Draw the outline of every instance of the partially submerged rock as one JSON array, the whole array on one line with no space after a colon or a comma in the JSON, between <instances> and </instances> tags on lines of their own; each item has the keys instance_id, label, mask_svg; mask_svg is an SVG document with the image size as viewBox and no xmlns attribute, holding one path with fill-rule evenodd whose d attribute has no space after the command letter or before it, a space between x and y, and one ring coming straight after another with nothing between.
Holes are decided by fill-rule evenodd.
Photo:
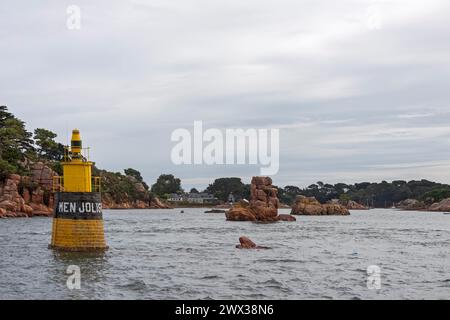
<instances>
[{"instance_id":1,"label":"partially submerged rock","mask_svg":"<svg viewBox=\"0 0 450 320\"><path fill-rule=\"evenodd\" d=\"M423 210L427 208L426 204L424 202L414 199L407 199L400 202L396 205L396 207L404 210Z\"/></svg>"},{"instance_id":2,"label":"partially submerged rock","mask_svg":"<svg viewBox=\"0 0 450 320\"><path fill-rule=\"evenodd\" d=\"M205 213L225 213L226 211L227 210L217 209L213 209L205 211Z\"/></svg>"},{"instance_id":3,"label":"partially submerged rock","mask_svg":"<svg viewBox=\"0 0 450 320\"><path fill-rule=\"evenodd\" d=\"M236 248L241 249L271 249L268 247L262 246L258 246L251 240L247 237L243 236L239 238L240 245L236 245Z\"/></svg>"},{"instance_id":4,"label":"partially submerged rock","mask_svg":"<svg viewBox=\"0 0 450 320\"><path fill-rule=\"evenodd\" d=\"M350 210L369 210L369 208L365 206L364 205L352 200L345 200L333 199L328 202L330 204L338 204L343 206Z\"/></svg>"},{"instance_id":5,"label":"partially submerged rock","mask_svg":"<svg viewBox=\"0 0 450 320\"><path fill-rule=\"evenodd\" d=\"M430 211L442 211L446 212L450 211L450 198L446 198L448 199L443 199L443 200L437 203L432 204L429 208Z\"/></svg>"},{"instance_id":6,"label":"partially submerged rock","mask_svg":"<svg viewBox=\"0 0 450 320\"><path fill-rule=\"evenodd\" d=\"M307 197L300 195L296 199L294 204L292 208L291 214L296 215L349 215L350 213L348 209L344 205L330 203L326 204L322 204L313 197Z\"/></svg>"},{"instance_id":7,"label":"partially submerged rock","mask_svg":"<svg viewBox=\"0 0 450 320\"><path fill-rule=\"evenodd\" d=\"M279 214L281 215L277 215L279 216L277 217L279 221L296 221L296 219L293 215L287 214Z\"/></svg>"},{"instance_id":8,"label":"partially submerged rock","mask_svg":"<svg viewBox=\"0 0 450 320\"><path fill-rule=\"evenodd\" d=\"M369 210L369 208L360 203L356 202L357 201L349 200L345 206L350 210Z\"/></svg>"}]
</instances>

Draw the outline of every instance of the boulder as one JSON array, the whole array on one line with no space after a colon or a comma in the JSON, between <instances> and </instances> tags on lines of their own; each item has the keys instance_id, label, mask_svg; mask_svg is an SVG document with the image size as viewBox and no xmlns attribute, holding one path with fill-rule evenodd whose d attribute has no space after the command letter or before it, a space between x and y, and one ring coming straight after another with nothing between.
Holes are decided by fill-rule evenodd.
<instances>
[{"instance_id":1,"label":"boulder","mask_svg":"<svg viewBox=\"0 0 450 320\"><path fill-rule=\"evenodd\" d=\"M159 198L155 197L154 197L151 202L151 208L155 207L159 209L172 209L173 207L167 204L162 202Z\"/></svg>"},{"instance_id":2,"label":"boulder","mask_svg":"<svg viewBox=\"0 0 450 320\"><path fill-rule=\"evenodd\" d=\"M148 204L146 202L139 200L137 200L134 205L134 208L139 209L144 209L148 207Z\"/></svg>"},{"instance_id":3,"label":"boulder","mask_svg":"<svg viewBox=\"0 0 450 320\"><path fill-rule=\"evenodd\" d=\"M33 208L31 206L24 204L22 208L21 209L22 212L26 214L26 215L30 217L33 216Z\"/></svg>"},{"instance_id":4,"label":"boulder","mask_svg":"<svg viewBox=\"0 0 450 320\"><path fill-rule=\"evenodd\" d=\"M369 208L355 201L351 200L349 201L348 201L346 205L347 209L352 210L368 210Z\"/></svg>"},{"instance_id":5,"label":"boulder","mask_svg":"<svg viewBox=\"0 0 450 320\"><path fill-rule=\"evenodd\" d=\"M251 240L247 237L243 236L239 238L240 245L236 245L236 248L241 249L269 249L269 247L262 246L258 246Z\"/></svg>"},{"instance_id":6,"label":"boulder","mask_svg":"<svg viewBox=\"0 0 450 320\"><path fill-rule=\"evenodd\" d=\"M10 200L5 200L0 203L0 208L2 208L6 210L8 212L15 212L19 210L18 205L17 203Z\"/></svg>"},{"instance_id":7,"label":"boulder","mask_svg":"<svg viewBox=\"0 0 450 320\"><path fill-rule=\"evenodd\" d=\"M229 221L257 221L256 214L249 208L248 204L243 206L242 201L235 205L229 210L225 212L226 219Z\"/></svg>"},{"instance_id":8,"label":"boulder","mask_svg":"<svg viewBox=\"0 0 450 320\"><path fill-rule=\"evenodd\" d=\"M282 214L278 215L277 219L280 221L296 221L296 218L293 216L289 214Z\"/></svg>"},{"instance_id":9,"label":"boulder","mask_svg":"<svg viewBox=\"0 0 450 320\"><path fill-rule=\"evenodd\" d=\"M6 217L6 213L7 213L5 209L4 208L0 208L0 218L2 218Z\"/></svg>"},{"instance_id":10,"label":"boulder","mask_svg":"<svg viewBox=\"0 0 450 320\"><path fill-rule=\"evenodd\" d=\"M53 210L43 204L31 203L30 206L31 207L33 211L32 212L33 216L45 216L49 217L52 216L53 212Z\"/></svg>"},{"instance_id":11,"label":"boulder","mask_svg":"<svg viewBox=\"0 0 450 320\"><path fill-rule=\"evenodd\" d=\"M21 176L17 174L10 174L8 178L14 181L15 182L17 182L17 185L21 180Z\"/></svg>"},{"instance_id":12,"label":"boulder","mask_svg":"<svg viewBox=\"0 0 450 320\"><path fill-rule=\"evenodd\" d=\"M146 190L143 184L144 183L136 182L135 184L135 188L137 192L143 193L147 191Z\"/></svg>"},{"instance_id":13,"label":"boulder","mask_svg":"<svg viewBox=\"0 0 450 320\"><path fill-rule=\"evenodd\" d=\"M427 208L426 204L424 202L414 199L407 199L400 202L396 205L396 207L404 210L423 210Z\"/></svg>"},{"instance_id":14,"label":"boulder","mask_svg":"<svg viewBox=\"0 0 450 320\"><path fill-rule=\"evenodd\" d=\"M298 215L349 215L350 213L348 209L344 206L339 204L330 203L326 204L321 204L313 197L307 197L300 195L296 199L294 204L292 208L291 214Z\"/></svg>"},{"instance_id":15,"label":"boulder","mask_svg":"<svg viewBox=\"0 0 450 320\"><path fill-rule=\"evenodd\" d=\"M20 182L20 180L17 180L16 175L10 175L6 180L3 189L3 193L6 194L16 194L18 191L18 186ZM10 178L15 178L13 179Z\"/></svg>"},{"instance_id":16,"label":"boulder","mask_svg":"<svg viewBox=\"0 0 450 320\"><path fill-rule=\"evenodd\" d=\"M23 217L21 218L29 217L26 213L22 212L15 212L13 217Z\"/></svg>"},{"instance_id":17,"label":"boulder","mask_svg":"<svg viewBox=\"0 0 450 320\"><path fill-rule=\"evenodd\" d=\"M22 196L25 202L25 203L29 203L31 200L31 195L28 189L25 189L23 193L23 196Z\"/></svg>"},{"instance_id":18,"label":"boulder","mask_svg":"<svg viewBox=\"0 0 450 320\"><path fill-rule=\"evenodd\" d=\"M251 183L250 189L251 197L250 201L243 200L233 206L230 210L225 213L227 221L259 221L264 222L287 221L294 221L291 219L289 220L285 218L278 219L278 208L280 207L280 203L277 194L278 189L272 185L272 179L269 177L253 177Z\"/></svg>"},{"instance_id":19,"label":"boulder","mask_svg":"<svg viewBox=\"0 0 450 320\"><path fill-rule=\"evenodd\" d=\"M446 198L448 199L443 199L443 200L437 203L432 204L429 208L430 211L440 211L449 212L450 210L450 198Z\"/></svg>"},{"instance_id":20,"label":"boulder","mask_svg":"<svg viewBox=\"0 0 450 320\"><path fill-rule=\"evenodd\" d=\"M328 202L330 204L338 204L346 207L347 209L352 210L368 210L369 208L355 201L351 200L345 200L333 199Z\"/></svg>"},{"instance_id":21,"label":"boulder","mask_svg":"<svg viewBox=\"0 0 450 320\"><path fill-rule=\"evenodd\" d=\"M251 240L247 237L243 236L239 238L240 245L237 245L238 248L255 248L256 246L256 244Z\"/></svg>"},{"instance_id":22,"label":"boulder","mask_svg":"<svg viewBox=\"0 0 450 320\"><path fill-rule=\"evenodd\" d=\"M37 184L43 188L44 190L48 190L48 191L52 190L53 182L53 176L57 176L57 175L52 169L47 166L42 162L37 162L30 165L31 173L31 181L36 184Z\"/></svg>"},{"instance_id":23,"label":"boulder","mask_svg":"<svg viewBox=\"0 0 450 320\"><path fill-rule=\"evenodd\" d=\"M38 188L34 190L33 191L31 197L33 203L39 204L43 204L44 202L44 193L45 193L43 189L42 188Z\"/></svg>"},{"instance_id":24,"label":"boulder","mask_svg":"<svg viewBox=\"0 0 450 320\"><path fill-rule=\"evenodd\" d=\"M0 205L3 217L26 217L36 215L40 215L51 216L53 211L50 207L53 207L53 195L49 194L52 188L52 183L54 172L48 167L41 162L35 163L26 162L31 171L31 176L21 176L17 174L10 174L7 178L0 186ZM45 200L49 207L48 208L44 203Z\"/></svg>"},{"instance_id":25,"label":"boulder","mask_svg":"<svg viewBox=\"0 0 450 320\"><path fill-rule=\"evenodd\" d=\"M272 179L269 177L253 177L251 183L251 184L256 186L257 189L264 186L268 186L272 185Z\"/></svg>"}]
</instances>

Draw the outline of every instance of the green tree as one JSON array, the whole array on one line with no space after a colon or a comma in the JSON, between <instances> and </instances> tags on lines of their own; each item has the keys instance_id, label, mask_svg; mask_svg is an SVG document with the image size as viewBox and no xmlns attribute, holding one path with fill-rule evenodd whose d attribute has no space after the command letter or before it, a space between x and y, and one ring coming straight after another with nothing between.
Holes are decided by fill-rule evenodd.
<instances>
[{"instance_id":1,"label":"green tree","mask_svg":"<svg viewBox=\"0 0 450 320\"><path fill-rule=\"evenodd\" d=\"M443 199L450 198L450 190L447 188L437 188L425 193L421 196L421 200L425 201L427 203L433 203L442 201Z\"/></svg>"},{"instance_id":2,"label":"green tree","mask_svg":"<svg viewBox=\"0 0 450 320\"><path fill-rule=\"evenodd\" d=\"M240 178L233 177L231 178L220 178L215 180L213 184L211 184L207 187L206 192L211 193L220 200L227 202L230 193L236 196L243 199L245 191L245 186L242 182Z\"/></svg>"},{"instance_id":3,"label":"green tree","mask_svg":"<svg viewBox=\"0 0 450 320\"><path fill-rule=\"evenodd\" d=\"M250 200L251 194L251 184L245 184L243 189L242 198L249 200Z\"/></svg>"},{"instance_id":4,"label":"green tree","mask_svg":"<svg viewBox=\"0 0 450 320\"><path fill-rule=\"evenodd\" d=\"M12 114L8 110L6 106L0 106L0 159L9 164L7 165L3 163L2 168L8 168L14 172L22 171L23 169L19 161L23 161L27 157L32 157L36 154L33 145L32 134L26 130L24 122L18 119Z\"/></svg>"},{"instance_id":5,"label":"green tree","mask_svg":"<svg viewBox=\"0 0 450 320\"><path fill-rule=\"evenodd\" d=\"M192 188L190 191L190 193L193 193L198 194L199 192L196 188Z\"/></svg>"},{"instance_id":6,"label":"green tree","mask_svg":"<svg viewBox=\"0 0 450 320\"><path fill-rule=\"evenodd\" d=\"M2 159L0 159L0 181L4 181L8 176L16 171L16 167L14 166L13 166L6 161Z\"/></svg>"},{"instance_id":7,"label":"green tree","mask_svg":"<svg viewBox=\"0 0 450 320\"><path fill-rule=\"evenodd\" d=\"M56 134L49 130L41 128L37 128L34 132L34 139L37 146L37 152L40 157L48 160L61 161L64 155L64 146L60 143L59 143L54 140L57 136Z\"/></svg>"},{"instance_id":8,"label":"green tree","mask_svg":"<svg viewBox=\"0 0 450 320\"><path fill-rule=\"evenodd\" d=\"M286 186L282 189L279 188L278 195L279 198L282 203L290 205L295 201L296 196L304 193L299 187L295 186L287 185L289 186Z\"/></svg>"},{"instance_id":9,"label":"green tree","mask_svg":"<svg viewBox=\"0 0 450 320\"><path fill-rule=\"evenodd\" d=\"M140 172L139 171L132 168L129 168L124 170L125 175L128 176L134 177L138 182L142 183L145 189L148 190L149 190L149 187L145 181L144 181L142 176Z\"/></svg>"},{"instance_id":10,"label":"green tree","mask_svg":"<svg viewBox=\"0 0 450 320\"><path fill-rule=\"evenodd\" d=\"M151 189L152 193L153 193L159 196L162 196L166 194L174 193L183 192L183 189L181 187L181 180L177 178L176 178L171 174L161 174L158 178L155 184L153 184Z\"/></svg>"},{"instance_id":11,"label":"green tree","mask_svg":"<svg viewBox=\"0 0 450 320\"><path fill-rule=\"evenodd\" d=\"M134 202L138 200L142 201L149 202L153 199L153 195L147 190L142 191L137 188L136 183L136 178L132 176L128 175L124 175L119 172L109 172L105 170L100 170L94 167L93 174L97 176L101 176L102 182L102 192L106 197L109 196L118 203L129 202Z\"/></svg>"},{"instance_id":12,"label":"green tree","mask_svg":"<svg viewBox=\"0 0 450 320\"><path fill-rule=\"evenodd\" d=\"M344 204L347 204L351 199L350 195L346 194L342 194L339 196L339 200Z\"/></svg>"}]
</instances>

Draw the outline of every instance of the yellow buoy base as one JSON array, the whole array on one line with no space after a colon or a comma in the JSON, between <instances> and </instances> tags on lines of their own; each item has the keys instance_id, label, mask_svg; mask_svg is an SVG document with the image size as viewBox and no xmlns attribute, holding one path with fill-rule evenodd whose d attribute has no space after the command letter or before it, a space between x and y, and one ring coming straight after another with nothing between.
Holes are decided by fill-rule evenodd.
<instances>
[{"instance_id":1,"label":"yellow buoy base","mask_svg":"<svg viewBox=\"0 0 450 320\"><path fill-rule=\"evenodd\" d=\"M52 233L52 240L49 246L50 248L59 249L66 251L87 251L104 250L109 249L105 241L103 220L99 219L75 219L53 218Z\"/></svg>"}]
</instances>

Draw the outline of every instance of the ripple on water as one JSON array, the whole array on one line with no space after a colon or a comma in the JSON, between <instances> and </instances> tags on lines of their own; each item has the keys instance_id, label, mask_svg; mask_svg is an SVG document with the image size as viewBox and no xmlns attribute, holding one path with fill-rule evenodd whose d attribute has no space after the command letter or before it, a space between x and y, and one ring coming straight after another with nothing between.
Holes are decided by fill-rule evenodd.
<instances>
[{"instance_id":1,"label":"ripple on water","mask_svg":"<svg viewBox=\"0 0 450 320\"><path fill-rule=\"evenodd\" d=\"M104 217L107 241L111 249L101 257L92 256L55 254L46 247L50 239L51 219L5 219L0 222L0 298L27 298L104 299L108 298L127 299L297 299L301 298L338 299L360 299L441 298L450 296L450 280L446 271L450 268L447 250L450 237L450 220L444 215L426 215L420 212L401 212L386 210L372 210L368 212L353 212L349 217L303 217L292 223L260 224L242 222L225 222L223 215L205 215L201 209L190 209L183 214L168 210L111 211L105 210ZM70 263L80 265L83 278L83 288L78 293L70 292L65 287L67 267ZM374 264L381 266L382 290L375 292L367 289L367 267ZM248 236L259 244L270 246L273 250L236 250L235 245L242 234Z\"/></svg>"}]
</instances>

